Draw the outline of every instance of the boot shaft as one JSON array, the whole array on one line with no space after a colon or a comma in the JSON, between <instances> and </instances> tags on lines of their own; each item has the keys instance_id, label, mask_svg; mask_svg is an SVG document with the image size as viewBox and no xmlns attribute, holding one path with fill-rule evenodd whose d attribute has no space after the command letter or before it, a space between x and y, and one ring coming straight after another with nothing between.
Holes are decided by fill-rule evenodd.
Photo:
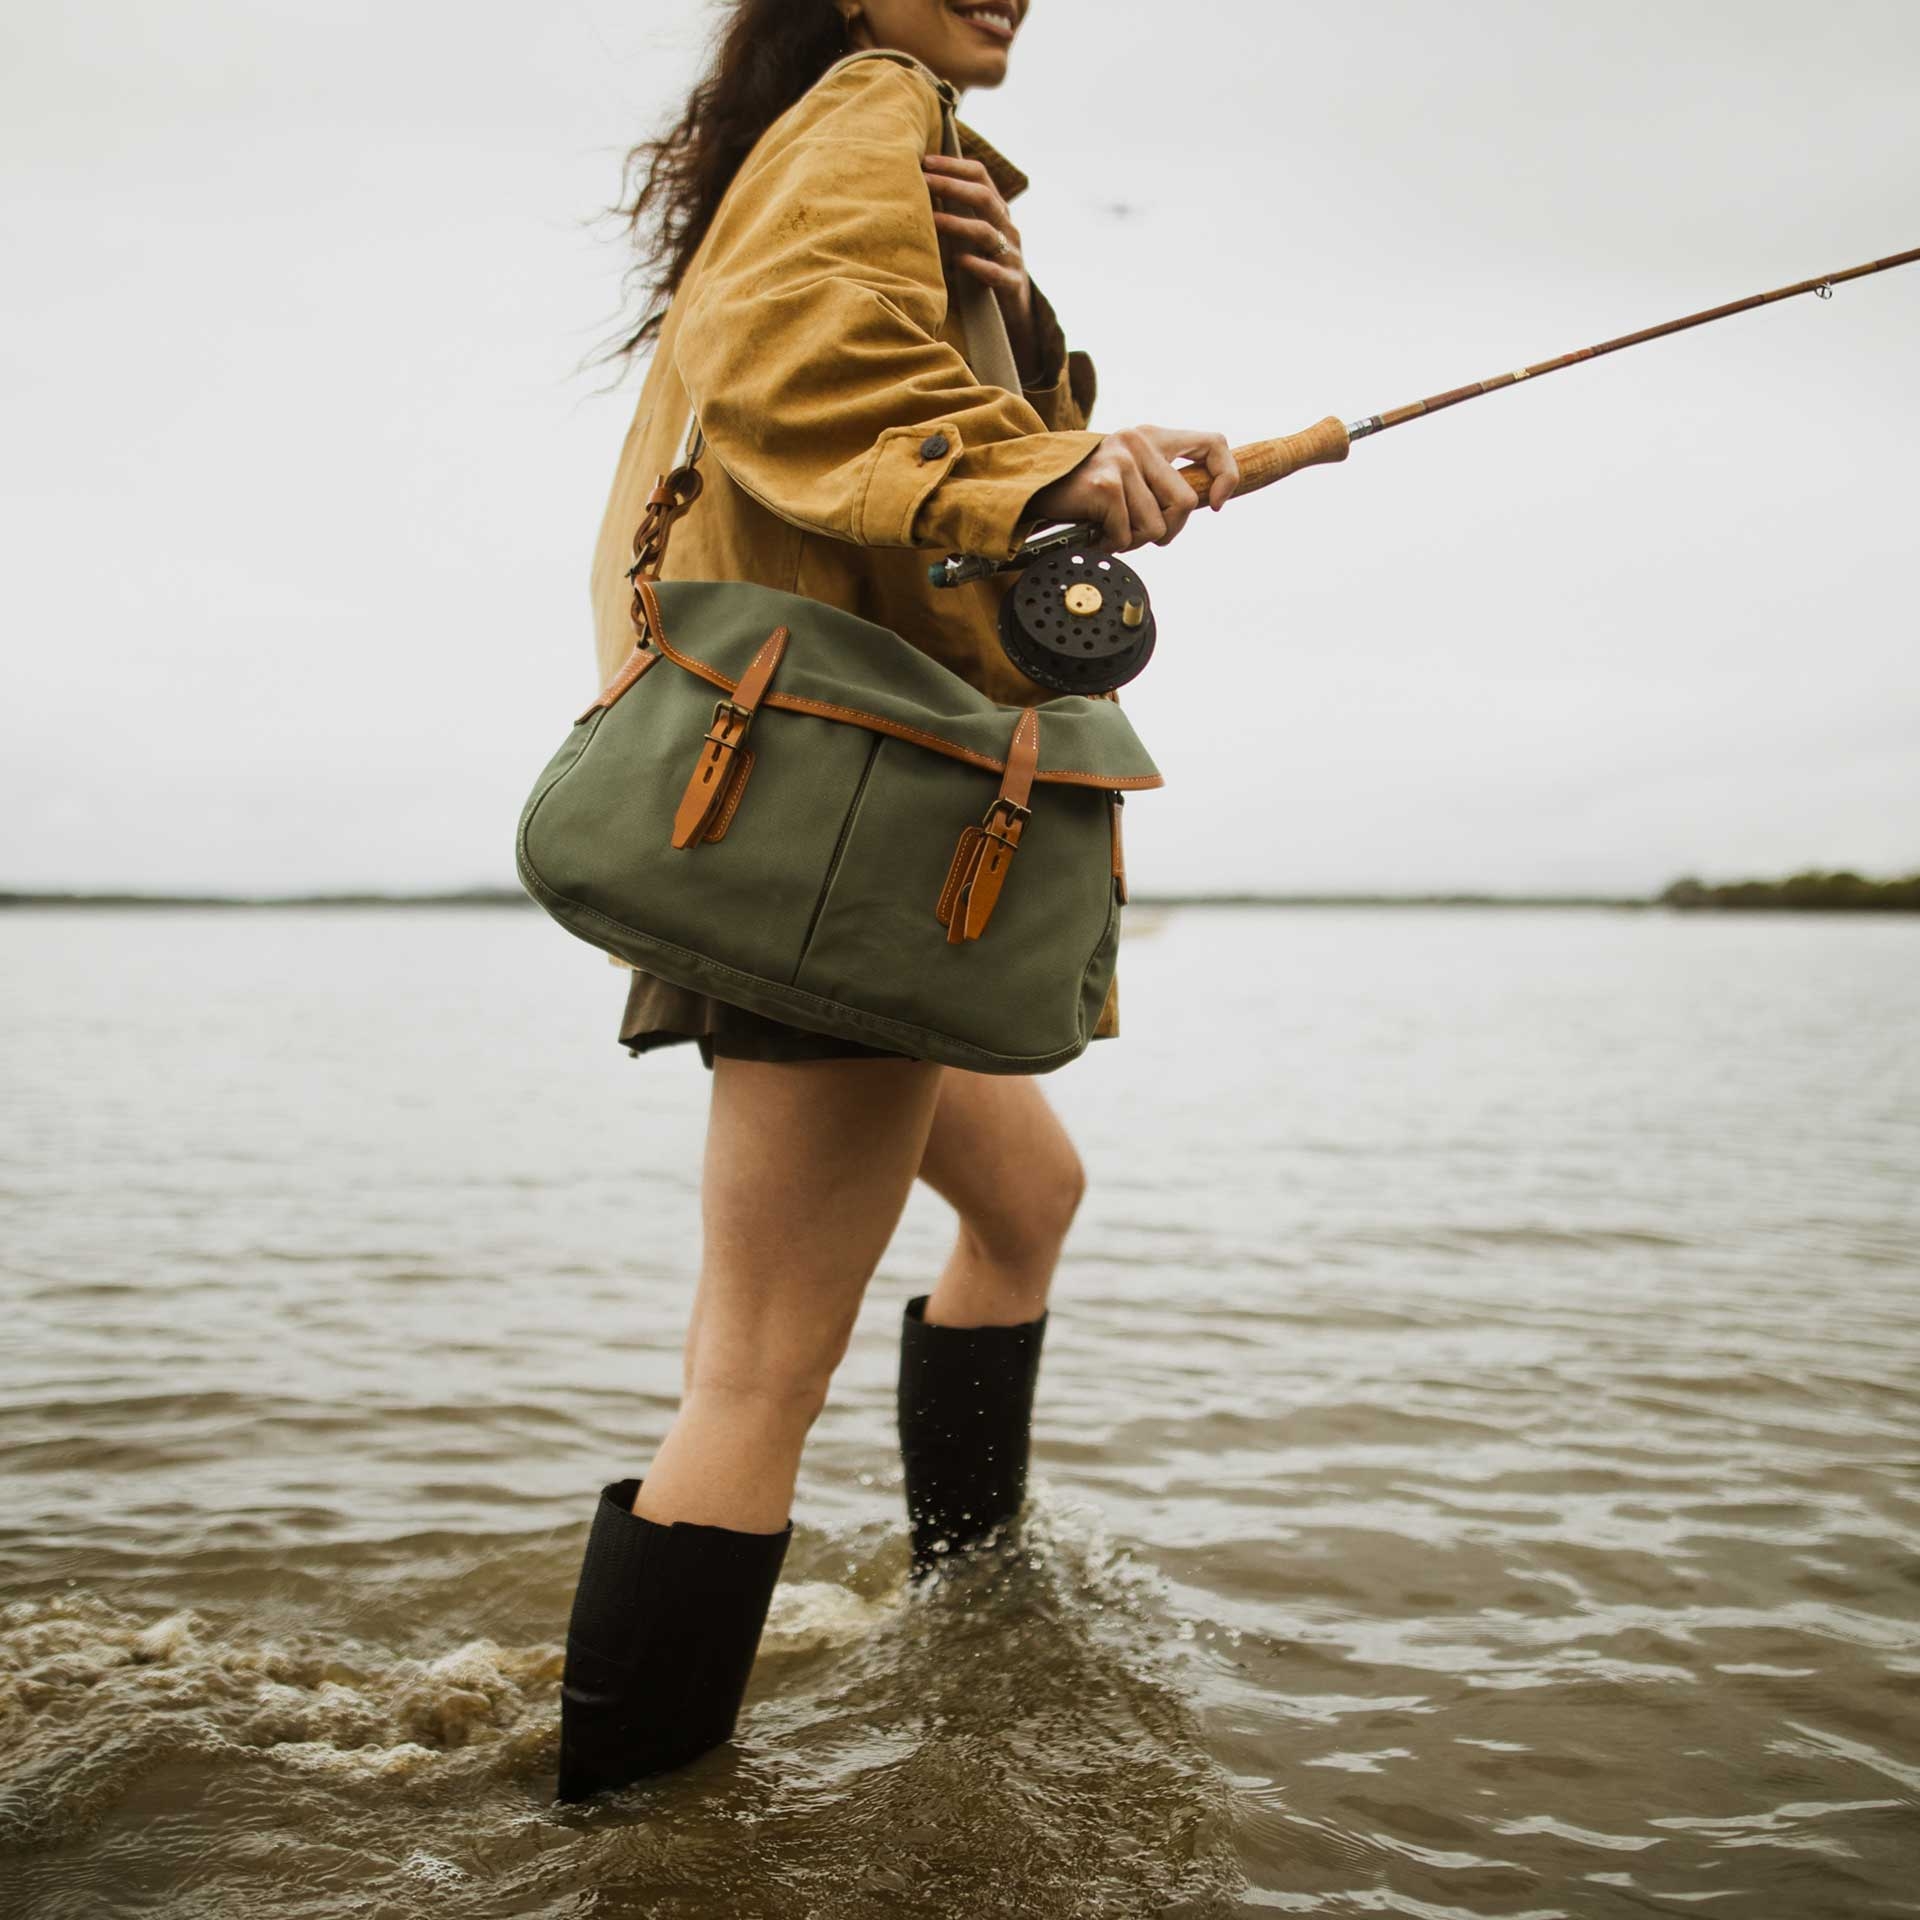
<instances>
[{"instance_id":1,"label":"boot shaft","mask_svg":"<svg viewBox=\"0 0 1920 1920\"><path fill-rule=\"evenodd\" d=\"M680 1765L732 1737L792 1528L768 1536L687 1522L657 1524L630 1511L640 1483L629 1479L602 1488L570 1616L562 1681L559 1799L572 1801Z\"/></svg>"},{"instance_id":2,"label":"boot shaft","mask_svg":"<svg viewBox=\"0 0 1920 1920\"><path fill-rule=\"evenodd\" d=\"M928 1323L923 1316L929 1296L911 1298L903 1312L897 1414L916 1579L925 1575L946 1555L983 1542L1010 1523L1023 1506L1027 1486L1032 1412L1047 1314L1020 1325L955 1328Z\"/></svg>"}]
</instances>

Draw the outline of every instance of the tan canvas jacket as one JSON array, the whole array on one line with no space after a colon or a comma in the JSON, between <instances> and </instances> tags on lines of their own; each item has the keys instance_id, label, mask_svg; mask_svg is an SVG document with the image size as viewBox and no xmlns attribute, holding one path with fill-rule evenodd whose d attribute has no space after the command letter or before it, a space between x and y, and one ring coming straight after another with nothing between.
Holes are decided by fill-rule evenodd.
<instances>
[{"instance_id":1,"label":"tan canvas jacket","mask_svg":"<svg viewBox=\"0 0 1920 1920\"><path fill-rule=\"evenodd\" d=\"M998 609L1011 575L944 590L929 584L928 561L943 552L1012 554L1031 523L1031 496L1084 460L1103 436L1086 429L1097 380L1088 356L1068 350L1051 305L1034 289L1038 368L1017 392L970 365L964 307L992 296L962 268L946 278L921 157L941 150L956 91L916 60L860 58L834 68L761 136L734 180L667 311L617 467L591 570L599 685L611 680L632 652L630 544L655 481L679 463L692 414L705 434L702 495L672 531L663 578L745 580L813 597L889 627L1001 704L1055 697L1011 664L998 641ZM950 120L959 150L980 159L1009 202L1029 185L1025 176L972 130ZM1117 983L1094 1034L1117 1034ZM996 312L1001 372L1017 381Z\"/></svg>"},{"instance_id":2,"label":"tan canvas jacket","mask_svg":"<svg viewBox=\"0 0 1920 1920\"><path fill-rule=\"evenodd\" d=\"M928 584L927 562L943 551L1011 554L1024 531L1033 494L1081 462L1102 437L1085 429L1096 381L1088 356L1066 351L1057 319L1035 290L1041 366L1034 384L1015 392L977 377L965 357L966 334L942 265L921 156L942 150L942 105L953 106L954 89L921 65L867 57L831 71L761 137L730 188L667 313L615 475L591 573L601 685L631 652L630 542L656 478L678 463L691 406L707 439L704 494L673 531L664 577L745 580L803 594L879 622L920 646L993 699L1010 704L1051 697L1005 659L996 631L1007 576L947 590ZM1025 177L969 129L959 128L961 149L981 159L1008 200L1027 186Z\"/></svg>"}]
</instances>

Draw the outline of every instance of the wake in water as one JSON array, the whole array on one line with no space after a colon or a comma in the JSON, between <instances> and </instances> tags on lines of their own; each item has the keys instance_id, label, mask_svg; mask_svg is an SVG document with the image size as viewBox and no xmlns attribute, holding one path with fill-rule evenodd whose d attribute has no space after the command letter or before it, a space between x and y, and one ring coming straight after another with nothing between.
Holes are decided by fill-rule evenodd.
<instances>
[{"instance_id":1,"label":"wake in water","mask_svg":"<svg viewBox=\"0 0 1920 1920\"><path fill-rule=\"evenodd\" d=\"M975 1911L1057 1915L1221 1911L1235 1888L1227 1788L1170 1673L1164 1582L1109 1547L1089 1506L1065 1507L1036 1484L1020 1554L953 1569L923 1589L906 1585L903 1544L796 1537L801 1574L778 1589L737 1742L687 1768L577 1809L552 1804L561 1646L474 1638L434 1651L431 1618L415 1621L425 1650L408 1652L342 1631L277 1627L217 1605L151 1616L78 1591L0 1609L0 1731L7 1743L0 1826L8 1879L36 1916L97 1915L101 1877L157 1914L333 1916L362 1906L453 1915L575 1913L589 1889L595 1914L776 1916L950 1914L957 1894ZM552 1536L538 1543L552 1620L562 1622L580 1542Z\"/></svg>"}]
</instances>

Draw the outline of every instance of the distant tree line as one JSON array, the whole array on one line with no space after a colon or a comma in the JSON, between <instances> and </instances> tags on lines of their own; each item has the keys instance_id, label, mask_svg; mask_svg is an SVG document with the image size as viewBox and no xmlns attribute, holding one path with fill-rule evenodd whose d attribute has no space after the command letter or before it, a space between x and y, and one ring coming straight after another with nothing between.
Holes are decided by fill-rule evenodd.
<instances>
[{"instance_id":1,"label":"distant tree line","mask_svg":"<svg viewBox=\"0 0 1920 1920\"><path fill-rule=\"evenodd\" d=\"M1659 897L1659 904L1679 909L1752 909L1798 911L1920 911L1920 875L1877 882L1848 871L1808 871L1775 881L1749 881L1712 886L1690 877L1676 880Z\"/></svg>"},{"instance_id":2,"label":"distant tree line","mask_svg":"<svg viewBox=\"0 0 1920 1920\"><path fill-rule=\"evenodd\" d=\"M1608 908L1643 911L1651 907L1823 911L1920 911L1920 876L1876 882L1848 871L1802 873L1777 881L1751 881L1713 886L1691 877L1676 880L1655 898L1588 895L1176 893L1135 893L1142 907L1347 907ZM477 887L436 893L397 894L369 893L254 895L0 891L0 908L382 908L534 908L523 889Z\"/></svg>"}]
</instances>

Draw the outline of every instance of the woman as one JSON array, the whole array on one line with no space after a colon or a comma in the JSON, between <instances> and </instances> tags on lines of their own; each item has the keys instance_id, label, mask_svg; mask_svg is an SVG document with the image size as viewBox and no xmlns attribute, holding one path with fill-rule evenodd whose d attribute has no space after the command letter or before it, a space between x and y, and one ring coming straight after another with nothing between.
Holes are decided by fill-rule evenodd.
<instances>
[{"instance_id":1,"label":"woman","mask_svg":"<svg viewBox=\"0 0 1920 1920\"><path fill-rule=\"evenodd\" d=\"M594 590L603 681L630 653L628 546L655 478L676 465L690 415L705 433L704 492L673 537L668 577L746 579L829 602L891 627L1004 704L1049 697L1007 661L995 636L1000 579L942 592L927 584L927 550L1011 553L1035 524L1095 522L1114 551L1175 538L1199 502L1173 462L1204 459L1216 510L1238 477L1222 436L1143 427L1105 437L1086 430L1095 377L1031 282L1007 206L1025 178L951 115L963 88L999 85L1030 0L736 0L712 67L669 136L634 150L641 183L626 211L650 249L656 304L621 350L654 349L595 555ZM1010 1523L1024 1498L1031 1406L1052 1273L1084 1184L1074 1146L1031 1078L982 1075L801 1030L636 973L620 1035L634 1053L693 1038L713 1076L702 1188L703 1257L686 1338L682 1406L644 1477L606 1486L597 1507L567 1636L558 1791L570 1801L680 1764L730 1737L783 1557L800 1454L914 1179L923 1179L957 1210L959 1238L934 1287L905 1308L898 1411L916 1578ZM1116 1032L1111 1001L1095 1035Z\"/></svg>"}]
</instances>

